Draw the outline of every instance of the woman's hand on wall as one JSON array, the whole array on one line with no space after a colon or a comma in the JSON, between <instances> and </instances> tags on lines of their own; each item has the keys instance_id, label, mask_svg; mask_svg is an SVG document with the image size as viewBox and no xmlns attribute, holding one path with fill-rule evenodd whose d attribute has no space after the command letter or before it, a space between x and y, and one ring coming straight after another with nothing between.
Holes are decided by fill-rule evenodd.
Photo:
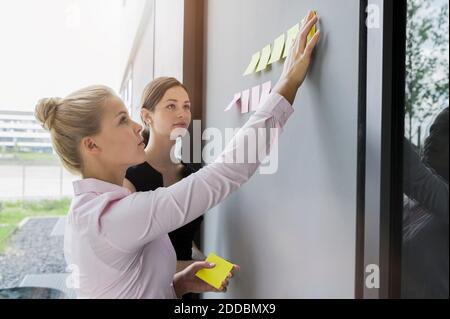
<instances>
[{"instance_id":1,"label":"woman's hand on wall","mask_svg":"<svg viewBox=\"0 0 450 319\"><path fill-rule=\"evenodd\" d=\"M302 84L306 76L311 60L312 53L320 37L320 31L316 32L309 42L307 40L308 36L313 26L317 23L318 18L313 11L310 11L307 16L303 19L301 29L298 36L295 41L285 62L284 69L279 81L273 91L278 93L283 96L292 104L293 104L298 89Z\"/></svg>"}]
</instances>

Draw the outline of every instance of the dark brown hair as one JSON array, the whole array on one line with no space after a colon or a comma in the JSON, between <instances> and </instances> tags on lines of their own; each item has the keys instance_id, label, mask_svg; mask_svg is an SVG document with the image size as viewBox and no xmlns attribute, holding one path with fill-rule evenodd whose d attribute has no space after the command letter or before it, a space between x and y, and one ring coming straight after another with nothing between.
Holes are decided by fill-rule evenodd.
<instances>
[{"instance_id":1,"label":"dark brown hair","mask_svg":"<svg viewBox=\"0 0 450 319\"><path fill-rule=\"evenodd\" d=\"M177 87L182 87L187 92L186 87L180 82L176 79L172 77L160 77L155 79L151 82L145 87L141 101L141 109L146 109L152 112L154 111L156 106L162 99L167 91L172 88ZM141 133L144 140L146 146L149 142L150 132L149 128L141 115L141 119L145 128Z\"/></svg>"}]
</instances>

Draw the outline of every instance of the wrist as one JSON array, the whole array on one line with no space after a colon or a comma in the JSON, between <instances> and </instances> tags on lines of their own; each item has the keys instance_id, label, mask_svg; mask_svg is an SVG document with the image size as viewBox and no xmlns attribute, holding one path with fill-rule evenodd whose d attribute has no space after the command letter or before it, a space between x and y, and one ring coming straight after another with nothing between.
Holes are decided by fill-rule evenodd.
<instances>
[{"instance_id":1,"label":"wrist","mask_svg":"<svg viewBox=\"0 0 450 319\"><path fill-rule=\"evenodd\" d=\"M302 81L292 72L288 72L283 76L281 80L286 82L286 85L291 87L293 89L297 90L300 88Z\"/></svg>"},{"instance_id":2,"label":"wrist","mask_svg":"<svg viewBox=\"0 0 450 319\"><path fill-rule=\"evenodd\" d=\"M292 79L288 76L282 76L274 88L273 91L277 93L286 98L290 103L291 104L293 104L295 97L300 86L299 82Z\"/></svg>"},{"instance_id":3,"label":"wrist","mask_svg":"<svg viewBox=\"0 0 450 319\"><path fill-rule=\"evenodd\" d=\"M187 293L187 290L185 286L185 281L182 272L179 272L174 275L173 283L173 287L175 291L175 293L178 298L182 298L183 295Z\"/></svg>"}]
</instances>

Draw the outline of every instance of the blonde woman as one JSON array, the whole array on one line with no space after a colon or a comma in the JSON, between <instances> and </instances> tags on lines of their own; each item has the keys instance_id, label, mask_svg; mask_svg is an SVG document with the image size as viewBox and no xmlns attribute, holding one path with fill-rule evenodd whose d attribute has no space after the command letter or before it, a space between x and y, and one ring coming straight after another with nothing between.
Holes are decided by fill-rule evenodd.
<instances>
[{"instance_id":1,"label":"blonde woman","mask_svg":"<svg viewBox=\"0 0 450 319\"><path fill-rule=\"evenodd\" d=\"M70 170L81 174L82 180L74 182L74 194L67 220L65 239L65 255L68 263L74 271L77 296L81 298L179 298L188 292L224 291L228 284L228 279L224 281L221 289L217 290L198 279L195 274L199 269L215 267L205 262L195 262L180 272L176 273L176 255L167 234L199 217L206 211L219 203L248 180L258 168L259 163L228 163L231 153L245 150L245 144L240 137L250 131L260 128L282 128L294 110L291 105L306 75L313 50L319 38L320 32L307 44L307 35L318 19L310 12L291 51L280 79L270 96L250 118L215 162L169 187L147 192L132 192L122 186L127 169L145 161L145 145L140 134L142 127L130 119L128 112L122 101L108 87L96 86L82 89L63 99L53 98L41 100L36 108L36 116L50 132L54 148L64 165ZM273 141L268 141L268 149Z\"/></svg>"}]
</instances>

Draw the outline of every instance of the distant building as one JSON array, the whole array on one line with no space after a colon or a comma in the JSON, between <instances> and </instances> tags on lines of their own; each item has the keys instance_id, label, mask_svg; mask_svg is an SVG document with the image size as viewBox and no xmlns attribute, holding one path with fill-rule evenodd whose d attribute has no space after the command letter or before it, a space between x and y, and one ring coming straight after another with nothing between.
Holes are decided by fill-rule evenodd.
<instances>
[{"instance_id":1,"label":"distant building","mask_svg":"<svg viewBox=\"0 0 450 319\"><path fill-rule=\"evenodd\" d=\"M5 111L0 111L0 151L3 152L17 150L15 151L28 152L53 153L50 135L47 131L45 131L35 118L33 112Z\"/></svg>"}]
</instances>

